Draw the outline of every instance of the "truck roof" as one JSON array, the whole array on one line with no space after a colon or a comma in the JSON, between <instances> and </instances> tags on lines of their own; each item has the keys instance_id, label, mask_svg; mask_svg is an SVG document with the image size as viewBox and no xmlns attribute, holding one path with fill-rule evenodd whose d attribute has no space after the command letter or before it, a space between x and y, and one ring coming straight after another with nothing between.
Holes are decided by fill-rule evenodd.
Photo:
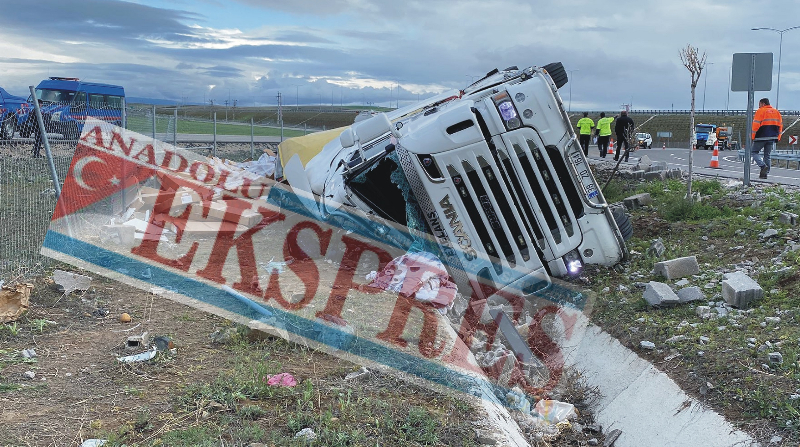
<instances>
[{"instance_id":1,"label":"truck roof","mask_svg":"<svg viewBox=\"0 0 800 447\"><path fill-rule=\"evenodd\" d=\"M77 78L52 78L41 81L37 87L37 89L76 91L84 91L88 93L94 93L111 95L124 96L124 88L121 86L99 83L94 83L77 80Z\"/></svg>"}]
</instances>

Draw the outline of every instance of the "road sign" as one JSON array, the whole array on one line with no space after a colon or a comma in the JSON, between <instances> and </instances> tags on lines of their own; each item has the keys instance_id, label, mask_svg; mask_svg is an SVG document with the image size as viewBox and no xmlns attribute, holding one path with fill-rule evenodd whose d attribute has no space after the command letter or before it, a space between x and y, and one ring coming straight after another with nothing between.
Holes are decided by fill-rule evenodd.
<instances>
[{"instance_id":1,"label":"road sign","mask_svg":"<svg viewBox=\"0 0 800 447\"><path fill-rule=\"evenodd\" d=\"M752 87L753 91L770 91L772 85L773 53L735 53L733 56L731 86L731 91L748 91L751 87L751 74L752 76Z\"/></svg>"},{"instance_id":2,"label":"road sign","mask_svg":"<svg viewBox=\"0 0 800 447\"><path fill-rule=\"evenodd\" d=\"M672 132L667 131L661 132L657 132L657 138L671 138L672 136Z\"/></svg>"},{"instance_id":3,"label":"road sign","mask_svg":"<svg viewBox=\"0 0 800 447\"><path fill-rule=\"evenodd\" d=\"M792 145L797 145L798 137L795 135L789 137L789 144Z\"/></svg>"}]
</instances>

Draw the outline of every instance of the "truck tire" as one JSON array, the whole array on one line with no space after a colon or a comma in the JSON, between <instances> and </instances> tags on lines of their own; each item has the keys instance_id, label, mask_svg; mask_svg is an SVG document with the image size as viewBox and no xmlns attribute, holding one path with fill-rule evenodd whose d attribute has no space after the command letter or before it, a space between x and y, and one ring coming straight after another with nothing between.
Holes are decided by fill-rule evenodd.
<instances>
[{"instance_id":1,"label":"truck tire","mask_svg":"<svg viewBox=\"0 0 800 447\"><path fill-rule=\"evenodd\" d=\"M616 206L611 209L613 216L622 236L625 241L629 240L632 236L633 232L632 224L624 206Z\"/></svg>"},{"instance_id":2,"label":"truck tire","mask_svg":"<svg viewBox=\"0 0 800 447\"><path fill-rule=\"evenodd\" d=\"M10 115L4 120L0 126L0 139L5 140L11 140L13 136L16 129L16 122L15 124L16 119L14 115Z\"/></svg>"},{"instance_id":3,"label":"truck tire","mask_svg":"<svg viewBox=\"0 0 800 447\"><path fill-rule=\"evenodd\" d=\"M561 62L554 62L546 65L542 67L546 70L552 79L558 89L565 85L568 81L567 73Z\"/></svg>"}]
</instances>

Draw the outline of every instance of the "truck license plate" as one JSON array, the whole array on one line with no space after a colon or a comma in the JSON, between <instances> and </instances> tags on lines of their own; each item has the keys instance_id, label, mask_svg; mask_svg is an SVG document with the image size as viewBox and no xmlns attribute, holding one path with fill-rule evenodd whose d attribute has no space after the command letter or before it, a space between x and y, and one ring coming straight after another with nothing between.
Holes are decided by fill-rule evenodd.
<instances>
[{"instance_id":1,"label":"truck license plate","mask_svg":"<svg viewBox=\"0 0 800 447\"><path fill-rule=\"evenodd\" d=\"M575 150L574 147L570 152L569 158L575 169L582 185L586 196L589 199L593 199L598 196L598 189L590 170L584 158L580 152Z\"/></svg>"}]
</instances>

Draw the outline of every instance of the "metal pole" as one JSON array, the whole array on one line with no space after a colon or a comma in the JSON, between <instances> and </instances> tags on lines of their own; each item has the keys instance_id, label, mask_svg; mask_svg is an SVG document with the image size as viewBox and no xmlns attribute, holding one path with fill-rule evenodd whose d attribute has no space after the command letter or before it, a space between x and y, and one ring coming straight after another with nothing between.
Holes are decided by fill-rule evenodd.
<instances>
[{"instance_id":1,"label":"metal pole","mask_svg":"<svg viewBox=\"0 0 800 447\"><path fill-rule=\"evenodd\" d=\"M745 147L745 155L743 160L744 164L744 173L743 186L749 186L750 184L751 155L752 145L751 137L752 131L752 124L754 112L754 82L755 60L756 56L752 53L751 60L751 65L748 92L748 99L746 124Z\"/></svg>"},{"instance_id":2,"label":"metal pole","mask_svg":"<svg viewBox=\"0 0 800 447\"><path fill-rule=\"evenodd\" d=\"M217 152L217 119L216 112L214 112L213 115L213 138L212 149L212 153L216 158Z\"/></svg>"},{"instance_id":3,"label":"metal pole","mask_svg":"<svg viewBox=\"0 0 800 447\"><path fill-rule=\"evenodd\" d=\"M29 86L34 105L35 112L39 128L38 130L41 134L43 144L48 162L51 178L54 184L55 196L57 201L59 199L61 192L61 186L59 181L47 135L37 98L35 92L34 86Z\"/></svg>"},{"instance_id":4,"label":"metal pole","mask_svg":"<svg viewBox=\"0 0 800 447\"><path fill-rule=\"evenodd\" d=\"M782 42L783 32L780 32L779 56L779 62L777 80L777 84L776 103L775 108L779 110L779 104L780 82L781 66L782 46Z\"/></svg>"},{"instance_id":5,"label":"metal pole","mask_svg":"<svg viewBox=\"0 0 800 447\"><path fill-rule=\"evenodd\" d=\"M152 138L156 140L156 106L152 104Z\"/></svg>"},{"instance_id":6,"label":"metal pole","mask_svg":"<svg viewBox=\"0 0 800 447\"><path fill-rule=\"evenodd\" d=\"M730 110L729 108L729 104L731 87L731 79L732 65L729 69L729 79L727 91L726 110L726 112Z\"/></svg>"},{"instance_id":7,"label":"metal pole","mask_svg":"<svg viewBox=\"0 0 800 447\"><path fill-rule=\"evenodd\" d=\"M251 159L254 159L254 121L252 116L250 120L251 134L250 147L251 155Z\"/></svg>"},{"instance_id":8,"label":"metal pole","mask_svg":"<svg viewBox=\"0 0 800 447\"><path fill-rule=\"evenodd\" d=\"M178 111L177 106L174 111L174 115L173 138L173 145L177 147L177 127L178 115Z\"/></svg>"}]
</instances>

